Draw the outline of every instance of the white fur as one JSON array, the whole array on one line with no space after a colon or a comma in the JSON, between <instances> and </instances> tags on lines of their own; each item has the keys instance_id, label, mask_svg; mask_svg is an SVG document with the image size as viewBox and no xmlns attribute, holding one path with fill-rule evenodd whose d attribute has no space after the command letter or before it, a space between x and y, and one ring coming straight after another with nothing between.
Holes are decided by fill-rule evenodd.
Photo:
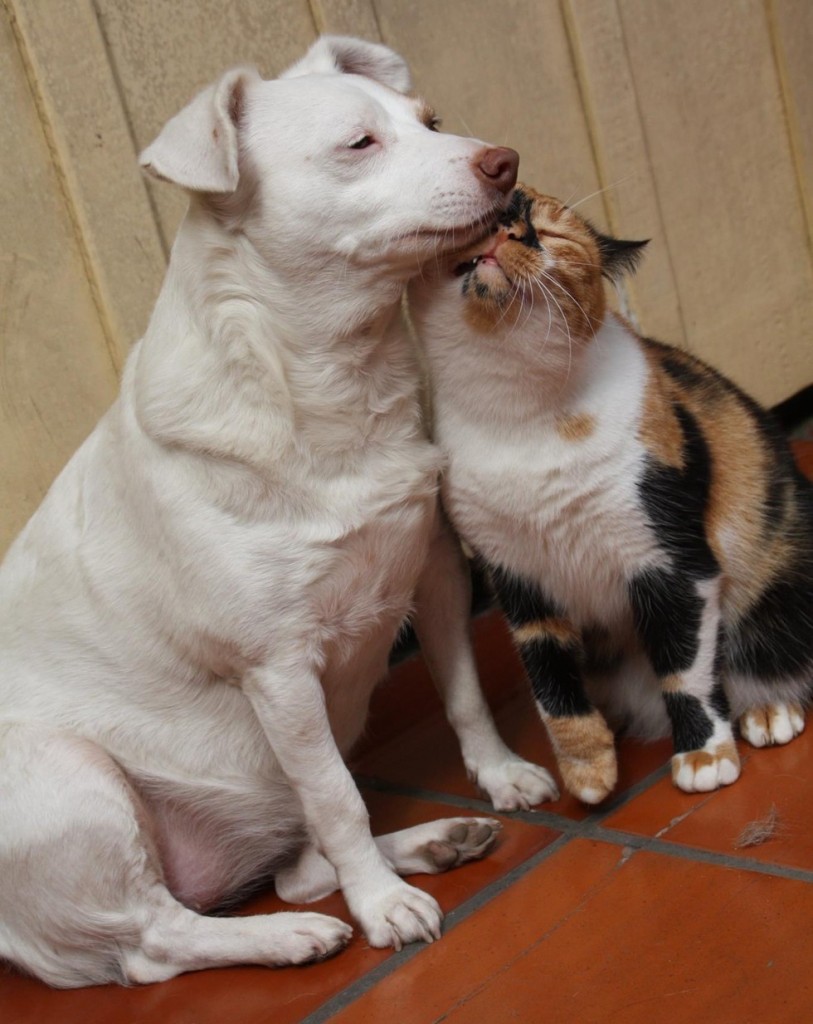
<instances>
[{"instance_id":1,"label":"white fur","mask_svg":"<svg viewBox=\"0 0 813 1024\"><path fill-rule=\"evenodd\" d=\"M570 369L566 339L553 335L544 343L546 314L537 309L526 325L499 328L494 337L471 333L450 294L431 301L418 283L413 293L418 303L416 319L426 344L434 395L435 437L449 460L442 479L443 502L459 534L489 561L531 578L544 579L577 625L604 625L623 635L630 627L626 582L634 571L663 563L655 538L640 507L637 485L644 468L644 448L635 438L647 365L639 347L609 314L577 370ZM591 435L576 443L563 439L556 429L556 420L564 415L591 415L596 425Z\"/></svg>"},{"instance_id":2,"label":"white fur","mask_svg":"<svg viewBox=\"0 0 813 1024\"><path fill-rule=\"evenodd\" d=\"M436 251L471 241L504 198L480 168L484 143L431 133L419 122L402 60L390 51L354 40L328 38L281 79L267 83L247 69L228 73L176 116L143 155L143 164L194 193L148 330L127 361L120 397L67 466L7 556L1 580L3 673L0 683L0 954L56 986L161 980L185 970L238 962L293 963L328 954L347 942L348 926L317 914L208 920L189 910L211 907L313 845L330 861L352 912L375 946L437 936L442 916L433 898L401 882L370 835L366 810L342 759L362 728L370 694L420 579L418 615L427 655L436 666L471 771L504 804L518 762L498 737L478 689L465 631L467 585L435 504L439 456L421 431L416 360L397 320L402 287ZM538 781L521 785L518 799L537 798ZM373 146L350 148L368 134Z\"/></svg>"},{"instance_id":3,"label":"white fur","mask_svg":"<svg viewBox=\"0 0 813 1024\"><path fill-rule=\"evenodd\" d=\"M772 745L784 745L804 731L805 721L797 705L776 702L747 710L739 719L742 737L755 747L762 747Z\"/></svg>"}]
</instances>

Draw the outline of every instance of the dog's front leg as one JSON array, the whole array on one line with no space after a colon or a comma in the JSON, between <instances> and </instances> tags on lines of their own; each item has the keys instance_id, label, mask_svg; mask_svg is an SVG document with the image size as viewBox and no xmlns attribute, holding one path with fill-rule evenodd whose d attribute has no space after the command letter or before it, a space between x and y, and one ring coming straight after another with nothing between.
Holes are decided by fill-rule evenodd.
<instances>
[{"instance_id":1,"label":"dog's front leg","mask_svg":"<svg viewBox=\"0 0 813 1024\"><path fill-rule=\"evenodd\" d=\"M307 824L318 847L334 867L348 906L373 946L400 948L408 942L439 938L442 913L433 897L403 882L390 867L371 836L367 810L332 736L322 688L317 672L280 666L253 670L243 679L243 689L257 714L277 760L301 802Z\"/></svg>"},{"instance_id":2,"label":"dog's front leg","mask_svg":"<svg viewBox=\"0 0 813 1024\"><path fill-rule=\"evenodd\" d=\"M469 570L457 540L439 510L433 540L417 591L414 624L424 657L443 700L447 717L458 738L469 777L488 795L496 810L509 811L529 808L544 801L559 798L554 779L547 770L524 760L510 750L500 737L480 686L470 636L471 583Z\"/></svg>"}]
</instances>

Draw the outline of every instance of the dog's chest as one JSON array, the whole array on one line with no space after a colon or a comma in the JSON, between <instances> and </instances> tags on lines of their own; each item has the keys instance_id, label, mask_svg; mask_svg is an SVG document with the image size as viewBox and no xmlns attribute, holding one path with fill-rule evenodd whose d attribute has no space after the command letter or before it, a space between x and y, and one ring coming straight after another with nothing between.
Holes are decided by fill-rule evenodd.
<instances>
[{"instance_id":1,"label":"dog's chest","mask_svg":"<svg viewBox=\"0 0 813 1024\"><path fill-rule=\"evenodd\" d=\"M425 560L436 508L439 451L417 437L412 445L400 445L397 451L370 453L363 463L329 477L303 470L292 484L297 494L296 504L277 503L268 518L223 529L222 550L233 553L228 566L218 554L209 575L221 593L220 608L234 607L237 621L225 627L226 634L241 633L248 662L263 660L275 638L304 638L335 660L351 658L358 644L370 642L377 630L394 631L408 611L412 594Z\"/></svg>"}]
</instances>

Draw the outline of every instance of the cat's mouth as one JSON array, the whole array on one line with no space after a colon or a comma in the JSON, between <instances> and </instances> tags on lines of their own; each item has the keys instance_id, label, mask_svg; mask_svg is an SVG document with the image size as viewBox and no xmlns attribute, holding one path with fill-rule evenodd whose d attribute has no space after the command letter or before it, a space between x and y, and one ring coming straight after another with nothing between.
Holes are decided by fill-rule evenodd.
<instances>
[{"instance_id":1,"label":"cat's mouth","mask_svg":"<svg viewBox=\"0 0 813 1024\"><path fill-rule=\"evenodd\" d=\"M514 287L511 275L507 270L500 252L507 240L505 232L499 232L477 247L478 251L469 250L453 267L453 275L462 280L462 295L466 298L476 297L477 300L502 303L512 292Z\"/></svg>"},{"instance_id":2,"label":"cat's mouth","mask_svg":"<svg viewBox=\"0 0 813 1024\"><path fill-rule=\"evenodd\" d=\"M493 254L481 254L460 263L453 269L454 276L460 277L472 272L478 265L492 265L499 266L499 262Z\"/></svg>"},{"instance_id":3,"label":"cat's mouth","mask_svg":"<svg viewBox=\"0 0 813 1024\"><path fill-rule=\"evenodd\" d=\"M505 237L501 232L487 240L487 247L483 250L482 245L478 246L479 252L467 253L463 259L454 266L453 275L457 277L464 277L480 268L497 268L503 276L507 276L498 257L498 250L505 241Z\"/></svg>"}]
</instances>

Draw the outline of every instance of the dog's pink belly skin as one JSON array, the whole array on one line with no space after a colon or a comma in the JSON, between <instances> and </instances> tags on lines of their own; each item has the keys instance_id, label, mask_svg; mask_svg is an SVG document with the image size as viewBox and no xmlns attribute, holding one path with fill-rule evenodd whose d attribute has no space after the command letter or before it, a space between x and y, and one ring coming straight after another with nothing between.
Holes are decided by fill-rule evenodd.
<instances>
[{"instance_id":1,"label":"dog's pink belly skin","mask_svg":"<svg viewBox=\"0 0 813 1024\"><path fill-rule=\"evenodd\" d=\"M304 824L293 801L282 801L274 816L266 800L257 802L257 818L251 822L251 829L235 827L235 822L218 822L209 817L204 819L191 808L157 803L147 809L167 886L176 898L190 908L204 912L231 901L244 890L273 873L274 869L294 856L305 842Z\"/></svg>"}]
</instances>

